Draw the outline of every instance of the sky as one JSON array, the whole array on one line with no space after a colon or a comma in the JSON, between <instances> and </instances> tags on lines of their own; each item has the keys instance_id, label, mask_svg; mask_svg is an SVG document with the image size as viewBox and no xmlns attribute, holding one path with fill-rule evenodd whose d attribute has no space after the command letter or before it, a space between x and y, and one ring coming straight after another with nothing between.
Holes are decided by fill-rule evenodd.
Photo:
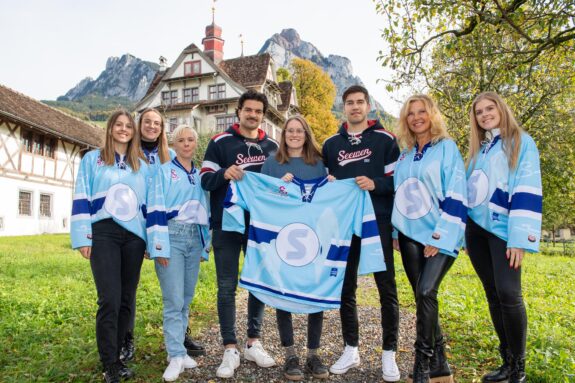
<instances>
[{"instance_id":1,"label":"sky","mask_svg":"<svg viewBox=\"0 0 575 383\"><path fill-rule=\"evenodd\" d=\"M160 1L140 0L0 0L0 83L36 99L53 100L64 94L85 77L97 78L104 69L108 57L129 53L144 60L157 62L160 56L166 57L170 66L185 47L192 42L201 47L201 41L205 34L205 28L212 20L212 0L164 0ZM370 0L216 0L215 22L222 27L225 59L239 56L241 51L240 34L244 35L244 55L256 54L266 39L286 28L296 28L302 40L313 43L324 55L335 54L348 57L352 63L354 74L362 79L370 92L390 113L397 115L399 106L386 91L383 82L377 80L391 78L391 72L385 70L376 60L379 51L387 48L380 35L385 19L375 12L375 3Z\"/></svg>"}]
</instances>

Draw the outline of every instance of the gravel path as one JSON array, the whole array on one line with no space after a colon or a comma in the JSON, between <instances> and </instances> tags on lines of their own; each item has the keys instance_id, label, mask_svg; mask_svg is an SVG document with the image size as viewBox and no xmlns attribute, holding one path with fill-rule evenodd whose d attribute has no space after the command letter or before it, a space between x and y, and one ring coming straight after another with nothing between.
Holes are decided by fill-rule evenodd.
<instances>
[{"instance_id":1,"label":"gravel path","mask_svg":"<svg viewBox=\"0 0 575 383\"><path fill-rule=\"evenodd\" d=\"M267 352L276 360L277 366L265 369L257 367L255 363L244 360L242 355L240 367L236 371L234 379L218 379L214 373L221 362L223 350L221 343L217 322L198 340L203 343L208 351L206 356L196 358L200 367L180 374L179 382L263 382L285 382L282 371L284 356L277 329L274 310L266 307L262 342ZM330 375L328 382L383 382L381 371L381 330L379 308L358 306L360 325L360 348L361 364L359 368L352 369L343 375ZM338 359L343 348L340 323L338 310L325 311L320 355L324 363L328 367ZM399 349L396 357L404 381L407 377L407 373L411 370L413 361L412 347L415 335L415 317L412 313L400 312ZM242 353L246 330L246 310L247 294L245 290L238 288L237 307L237 331ZM294 315L293 319L296 345L301 362L305 361L306 351L306 315ZM358 295L368 290L377 292L373 277L358 279L359 286ZM314 380L311 376L306 375L306 381Z\"/></svg>"}]
</instances>

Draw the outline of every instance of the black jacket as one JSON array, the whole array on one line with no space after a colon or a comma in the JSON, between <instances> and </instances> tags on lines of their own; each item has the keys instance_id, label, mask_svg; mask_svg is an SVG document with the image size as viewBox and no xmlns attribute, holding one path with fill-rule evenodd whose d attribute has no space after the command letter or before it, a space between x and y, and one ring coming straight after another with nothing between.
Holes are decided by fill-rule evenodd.
<instances>
[{"instance_id":1,"label":"black jacket","mask_svg":"<svg viewBox=\"0 0 575 383\"><path fill-rule=\"evenodd\" d=\"M394 188L393 179L393 172L396 161L399 156L399 149L394 135L388 131L376 120L368 121L369 127L355 140L351 138L347 131L347 123L342 124L337 134L330 137L324 142L322 152L324 162L330 173L338 179L354 178L358 176L365 176L371 178L375 184L375 189L370 194L376 216L380 222L390 222L393 205Z\"/></svg>"},{"instance_id":2,"label":"black jacket","mask_svg":"<svg viewBox=\"0 0 575 383\"><path fill-rule=\"evenodd\" d=\"M259 129L257 140L251 140L244 137L239 133L239 124L235 124L224 132L216 135L209 142L202 165L200 173L202 189L210 192L211 228L221 229L223 207L223 203L230 182L223 177L227 168L234 164L247 171L259 172L266 158L277 151L278 145L273 139L269 138L263 130Z\"/></svg>"}]
</instances>

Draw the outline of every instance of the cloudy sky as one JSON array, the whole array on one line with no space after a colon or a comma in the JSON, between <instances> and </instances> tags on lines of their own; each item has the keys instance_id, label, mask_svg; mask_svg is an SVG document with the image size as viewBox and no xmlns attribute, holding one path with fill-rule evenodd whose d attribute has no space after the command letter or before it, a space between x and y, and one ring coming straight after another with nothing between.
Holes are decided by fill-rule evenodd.
<instances>
[{"instance_id":1,"label":"cloudy sky","mask_svg":"<svg viewBox=\"0 0 575 383\"><path fill-rule=\"evenodd\" d=\"M212 0L165 0L161 1L139 0L0 0L0 83L37 99L53 99L64 94L86 76L96 78L104 68L108 57L130 53L144 60L158 62L159 55L166 56L170 65L183 49L192 42L200 47L206 25L211 23ZM267 38L285 28L295 28L303 40L311 42L325 55L336 54L348 57L352 62L354 74L360 76L372 94L390 112L397 114L398 106L377 80L391 76L376 60L379 51L386 48L379 31L383 26L383 17L375 13L375 3L370 0L217 0L215 20L223 29L224 47L224 58L233 58L240 54L240 34L244 35L244 51L246 55L257 53Z\"/></svg>"}]
</instances>

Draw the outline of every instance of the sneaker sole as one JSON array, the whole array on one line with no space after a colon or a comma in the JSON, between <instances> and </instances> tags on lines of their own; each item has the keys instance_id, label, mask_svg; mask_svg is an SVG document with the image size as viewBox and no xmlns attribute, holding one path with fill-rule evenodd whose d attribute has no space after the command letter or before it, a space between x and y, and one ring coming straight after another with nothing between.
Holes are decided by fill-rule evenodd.
<instances>
[{"instance_id":1,"label":"sneaker sole","mask_svg":"<svg viewBox=\"0 0 575 383\"><path fill-rule=\"evenodd\" d=\"M452 375L448 376L444 376L440 377L430 378L430 383L454 383L454 380ZM408 383L413 383L413 379L412 377L408 377L407 380ZM507 380L502 380L504 381L499 381L502 383L507 382Z\"/></svg>"},{"instance_id":2,"label":"sneaker sole","mask_svg":"<svg viewBox=\"0 0 575 383\"><path fill-rule=\"evenodd\" d=\"M399 374L395 375L383 375L383 380L386 382L397 382L400 380L401 376L402 375Z\"/></svg>"},{"instance_id":3,"label":"sneaker sole","mask_svg":"<svg viewBox=\"0 0 575 383\"><path fill-rule=\"evenodd\" d=\"M244 351L244 358L249 361L256 363L256 364L258 367L267 368L271 367L276 366L276 362L274 360L272 364L259 364L255 359L255 358L250 357L248 353L247 355Z\"/></svg>"},{"instance_id":4,"label":"sneaker sole","mask_svg":"<svg viewBox=\"0 0 575 383\"><path fill-rule=\"evenodd\" d=\"M206 355L206 350L189 350L188 348L187 353L188 355L192 357L195 357L202 356Z\"/></svg>"},{"instance_id":5,"label":"sneaker sole","mask_svg":"<svg viewBox=\"0 0 575 383\"><path fill-rule=\"evenodd\" d=\"M329 376L329 372L326 372L322 374L313 374L312 372L312 376L317 379L327 379Z\"/></svg>"},{"instance_id":6,"label":"sneaker sole","mask_svg":"<svg viewBox=\"0 0 575 383\"><path fill-rule=\"evenodd\" d=\"M350 369L359 367L360 363L355 363L344 369L340 369L342 370L336 369L334 369L332 365L332 368L331 366L329 372L333 374L340 375L345 374Z\"/></svg>"},{"instance_id":7,"label":"sneaker sole","mask_svg":"<svg viewBox=\"0 0 575 383\"><path fill-rule=\"evenodd\" d=\"M288 380L293 381L300 381L304 379L304 376L300 375L290 375L286 373L284 373L284 377Z\"/></svg>"}]
</instances>

